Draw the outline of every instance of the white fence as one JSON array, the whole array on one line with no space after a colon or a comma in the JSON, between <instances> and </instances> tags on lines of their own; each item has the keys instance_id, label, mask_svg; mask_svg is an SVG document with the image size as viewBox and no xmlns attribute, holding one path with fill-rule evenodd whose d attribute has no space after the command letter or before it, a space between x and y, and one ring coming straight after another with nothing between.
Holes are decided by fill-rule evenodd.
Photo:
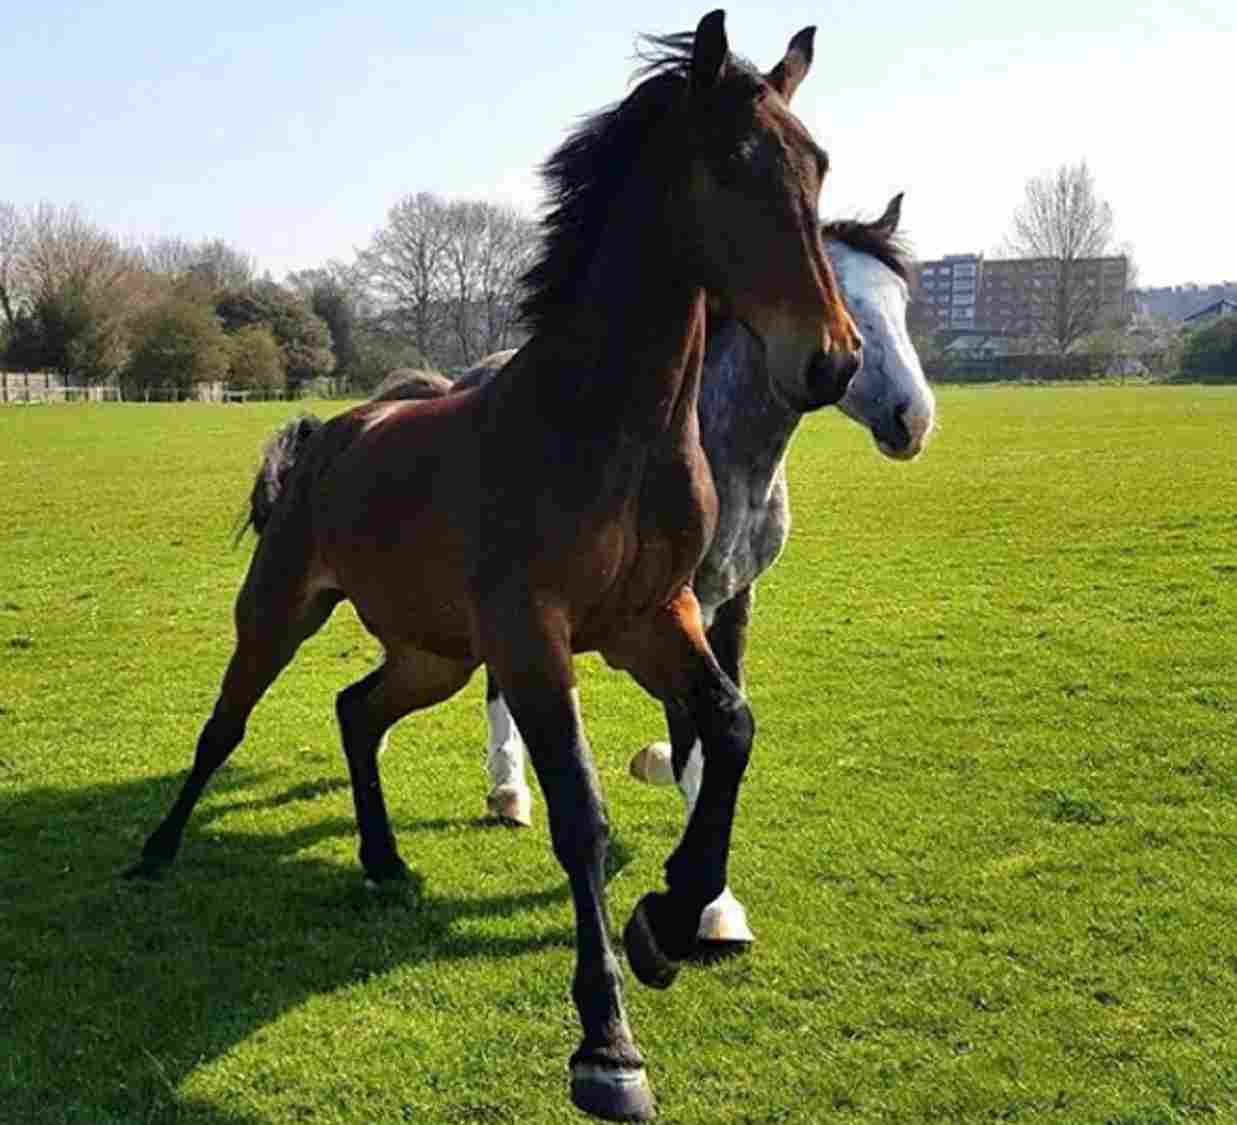
<instances>
[{"instance_id":1,"label":"white fence","mask_svg":"<svg viewBox=\"0 0 1237 1125\"><path fill-rule=\"evenodd\" d=\"M114 385L88 385L63 378L53 373L0 372L0 403L9 404L86 401L121 401L120 389Z\"/></svg>"},{"instance_id":2,"label":"white fence","mask_svg":"<svg viewBox=\"0 0 1237 1125\"><path fill-rule=\"evenodd\" d=\"M232 388L220 382L197 384L187 389L170 384L159 386L123 389L115 383L91 385L55 373L37 372L0 372L0 404L22 404L76 402L202 402L225 403L296 399L306 394L283 390L244 390ZM342 380L323 379L312 383L313 396L336 397L347 393Z\"/></svg>"}]
</instances>

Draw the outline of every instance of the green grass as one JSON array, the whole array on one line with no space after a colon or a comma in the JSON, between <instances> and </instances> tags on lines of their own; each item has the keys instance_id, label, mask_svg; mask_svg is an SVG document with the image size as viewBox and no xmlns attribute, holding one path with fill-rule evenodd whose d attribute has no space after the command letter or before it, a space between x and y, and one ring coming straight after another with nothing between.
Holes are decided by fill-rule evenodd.
<instances>
[{"instance_id":1,"label":"green grass","mask_svg":"<svg viewBox=\"0 0 1237 1125\"><path fill-rule=\"evenodd\" d=\"M628 985L629 1011L668 1124L1011 1122L1147 1125L1237 1121L1237 390L1193 387L940 390L941 433L918 465L881 462L862 433L830 412L806 422L791 459L796 525L786 556L760 588L748 673L759 730L740 809L731 874L760 938L750 957L686 972L667 994ZM230 605L249 555L228 545L263 439L290 411L276 404L243 408L76 406L0 410L0 1121L41 1125L572 1122L565 1063L577 1037L568 991L573 956L570 905L543 826L520 834L482 827L481 677L453 702L401 724L383 764L398 836L423 882L405 898L373 899L360 887L350 799L332 717L334 692L372 667L377 647L345 610L309 645L255 713L247 740L202 801L172 876L152 886L117 879L172 800L230 647ZM628 754L660 729L658 710L632 685L588 657L580 661L585 711L620 841L609 898L616 922L654 885L682 822L676 796L626 780Z\"/></svg>"}]
</instances>

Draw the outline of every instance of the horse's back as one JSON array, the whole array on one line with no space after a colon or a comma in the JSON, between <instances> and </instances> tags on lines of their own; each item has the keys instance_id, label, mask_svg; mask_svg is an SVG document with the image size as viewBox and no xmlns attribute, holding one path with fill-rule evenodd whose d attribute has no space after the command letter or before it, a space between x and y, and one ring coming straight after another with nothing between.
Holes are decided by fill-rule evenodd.
<instances>
[{"instance_id":1,"label":"horse's back","mask_svg":"<svg viewBox=\"0 0 1237 1125\"><path fill-rule=\"evenodd\" d=\"M475 394L464 393L431 400L368 402L328 422L322 441L333 447L330 462L322 467L315 491L314 528L317 548L334 584L353 602L361 619L385 642L398 638L409 644L454 657L470 652L472 631L467 582L477 554L479 427Z\"/></svg>"}]
</instances>

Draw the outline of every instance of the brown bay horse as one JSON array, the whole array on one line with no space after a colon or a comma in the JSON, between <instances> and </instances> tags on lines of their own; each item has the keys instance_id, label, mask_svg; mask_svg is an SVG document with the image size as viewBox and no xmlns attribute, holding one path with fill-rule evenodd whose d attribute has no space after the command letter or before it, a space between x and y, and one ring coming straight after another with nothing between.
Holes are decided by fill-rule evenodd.
<instances>
[{"instance_id":1,"label":"brown bay horse","mask_svg":"<svg viewBox=\"0 0 1237 1125\"><path fill-rule=\"evenodd\" d=\"M172 861L195 803L213 772L241 741L250 712L299 647L346 597L385 650L384 665L340 693L335 704L352 785L364 872L374 884L407 878L384 805L377 756L388 729L402 717L450 697L485 662L496 678L525 739L545 797L553 848L569 880L576 918L577 960L573 988L583 1039L571 1059L571 1094L580 1109L611 1120L647 1120L655 1113L643 1061L623 1011L621 970L610 943L603 887L608 823L575 696L572 652L596 650L661 700L687 710L699 731L704 762L701 790L682 838L665 865L666 890L644 896L623 933L629 963L641 982L665 988L694 942L701 910L725 888L732 819L755 728L749 708L710 650L690 582L717 520L717 496L699 438L696 408L705 338L706 293L715 294L762 340L774 393L800 410L836 403L859 366L859 336L843 306L821 242L816 203L828 160L787 106L812 59L812 28L795 36L784 58L765 76L729 53L722 12L713 12L691 34L654 38L641 80L621 103L588 119L551 157L545 169L552 200L541 257L529 273L523 313L533 335L501 378L482 388L421 402L370 402L326 422L293 422L268 449L251 503L258 544L235 608L236 645L181 793L131 874L156 876Z\"/></svg>"}]
</instances>

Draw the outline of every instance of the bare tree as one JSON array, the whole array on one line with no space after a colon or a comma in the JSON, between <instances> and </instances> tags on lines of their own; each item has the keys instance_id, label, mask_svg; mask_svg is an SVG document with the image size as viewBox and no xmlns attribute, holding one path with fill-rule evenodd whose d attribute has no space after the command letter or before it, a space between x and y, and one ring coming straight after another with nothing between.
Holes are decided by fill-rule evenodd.
<instances>
[{"instance_id":1,"label":"bare tree","mask_svg":"<svg viewBox=\"0 0 1237 1125\"><path fill-rule=\"evenodd\" d=\"M193 243L179 237L160 237L149 241L139 248L138 253L143 267L154 275L177 281L187 275L195 260L196 248Z\"/></svg>"},{"instance_id":2,"label":"bare tree","mask_svg":"<svg viewBox=\"0 0 1237 1125\"><path fill-rule=\"evenodd\" d=\"M97 381L117 372L127 357L126 321L151 299L149 279L136 253L87 220L77 207L42 203L21 217L13 266L14 292L19 293L20 309L14 301L11 350L21 360Z\"/></svg>"},{"instance_id":3,"label":"bare tree","mask_svg":"<svg viewBox=\"0 0 1237 1125\"><path fill-rule=\"evenodd\" d=\"M116 238L87 220L78 207L43 203L34 208L27 217L25 243L22 255L22 271L29 286L37 295L44 295L71 285L101 295L117 281L140 266L133 254L122 247Z\"/></svg>"},{"instance_id":4,"label":"bare tree","mask_svg":"<svg viewBox=\"0 0 1237 1125\"><path fill-rule=\"evenodd\" d=\"M478 272L478 297L483 318L484 338L481 354L487 355L512 345L512 341L520 279L531 263L538 245L539 229L535 222L512 208L485 203L487 211L487 236L484 242Z\"/></svg>"},{"instance_id":5,"label":"bare tree","mask_svg":"<svg viewBox=\"0 0 1237 1125\"><path fill-rule=\"evenodd\" d=\"M487 232L486 205L475 201L455 201L448 206L445 218L447 231L445 257L450 295L448 316L453 330L457 362L468 367L478 358L475 336L472 330L478 286L479 267Z\"/></svg>"},{"instance_id":6,"label":"bare tree","mask_svg":"<svg viewBox=\"0 0 1237 1125\"><path fill-rule=\"evenodd\" d=\"M10 334L15 330L17 314L22 307L24 296L22 285L22 253L25 241L23 220L15 205L0 202L0 309L4 313L6 327Z\"/></svg>"},{"instance_id":7,"label":"bare tree","mask_svg":"<svg viewBox=\"0 0 1237 1125\"><path fill-rule=\"evenodd\" d=\"M1114 227L1111 206L1098 196L1090 170L1085 159L1074 165L1063 164L1050 174L1028 180L1023 202L1014 214L1005 248L1013 257L1038 260L1043 264L1049 287L1047 306L1049 334L1059 355L1064 355L1074 343L1096 327L1104 301L1103 287L1095 278L1094 260L1113 253Z\"/></svg>"},{"instance_id":8,"label":"bare tree","mask_svg":"<svg viewBox=\"0 0 1237 1125\"><path fill-rule=\"evenodd\" d=\"M195 248L194 260L190 268L190 274L214 292L227 289L241 288L253 284L258 278L257 260L251 255L236 249L219 238L199 243Z\"/></svg>"},{"instance_id":9,"label":"bare tree","mask_svg":"<svg viewBox=\"0 0 1237 1125\"><path fill-rule=\"evenodd\" d=\"M433 351L433 338L441 323L448 295L446 273L449 233L447 221L448 205L435 194L423 192L403 198L389 210L386 225L374 234L369 247L359 255L359 263L378 297L397 323L408 323L416 350L427 359Z\"/></svg>"}]
</instances>

